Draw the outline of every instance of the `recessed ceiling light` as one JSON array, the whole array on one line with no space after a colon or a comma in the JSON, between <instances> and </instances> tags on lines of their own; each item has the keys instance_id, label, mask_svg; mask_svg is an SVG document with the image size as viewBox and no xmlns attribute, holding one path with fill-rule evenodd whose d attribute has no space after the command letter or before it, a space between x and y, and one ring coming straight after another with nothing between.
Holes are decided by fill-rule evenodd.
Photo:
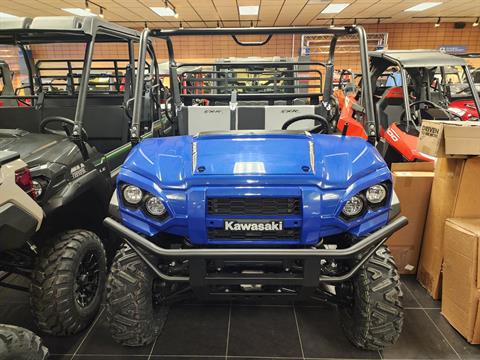
<instances>
[{"instance_id":1,"label":"recessed ceiling light","mask_svg":"<svg viewBox=\"0 0 480 360\"><path fill-rule=\"evenodd\" d=\"M82 8L62 8L63 11L79 16L97 16L96 14L92 12Z\"/></svg>"},{"instance_id":2,"label":"recessed ceiling light","mask_svg":"<svg viewBox=\"0 0 480 360\"><path fill-rule=\"evenodd\" d=\"M418 12L426 10L437 6L443 3L441 2L424 2L411 7L406 9L403 11L410 12Z\"/></svg>"},{"instance_id":3,"label":"recessed ceiling light","mask_svg":"<svg viewBox=\"0 0 480 360\"><path fill-rule=\"evenodd\" d=\"M349 3L333 3L335 4L330 4L321 11L321 13L326 14L339 13L344 10L344 9L350 5Z\"/></svg>"},{"instance_id":4,"label":"recessed ceiling light","mask_svg":"<svg viewBox=\"0 0 480 360\"><path fill-rule=\"evenodd\" d=\"M239 11L240 15L245 16L254 16L258 15L259 11L259 6L239 6Z\"/></svg>"},{"instance_id":5,"label":"recessed ceiling light","mask_svg":"<svg viewBox=\"0 0 480 360\"><path fill-rule=\"evenodd\" d=\"M17 18L17 16L10 14L2 12L0 12L0 18Z\"/></svg>"},{"instance_id":6,"label":"recessed ceiling light","mask_svg":"<svg viewBox=\"0 0 480 360\"><path fill-rule=\"evenodd\" d=\"M168 7L151 7L149 8L157 14L164 17L175 17L179 16L177 14L172 8Z\"/></svg>"}]
</instances>

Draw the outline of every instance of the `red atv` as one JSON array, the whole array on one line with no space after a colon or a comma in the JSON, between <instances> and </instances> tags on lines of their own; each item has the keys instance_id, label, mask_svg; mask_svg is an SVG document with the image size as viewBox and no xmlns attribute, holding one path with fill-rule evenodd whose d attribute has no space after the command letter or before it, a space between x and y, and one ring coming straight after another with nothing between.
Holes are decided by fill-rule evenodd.
<instances>
[{"instance_id":1,"label":"red atv","mask_svg":"<svg viewBox=\"0 0 480 360\"><path fill-rule=\"evenodd\" d=\"M380 128L378 132L382 137L376 146L388 164L405 161L434 161L433 157L416 150L419 131L422 120L479 120L480 100L466 63L463 59L436 51L417 50L419 51L385 50L370 53L371 72L376 114L379 120ZM351 83L336 91L340 112L337 128L345 134L367 138L363 124L364 111L358 102L361 96L355 85ZM455 83L448 81L446 70L452 67L462 68L467 83Z\"/></svg>"}]
</instances>

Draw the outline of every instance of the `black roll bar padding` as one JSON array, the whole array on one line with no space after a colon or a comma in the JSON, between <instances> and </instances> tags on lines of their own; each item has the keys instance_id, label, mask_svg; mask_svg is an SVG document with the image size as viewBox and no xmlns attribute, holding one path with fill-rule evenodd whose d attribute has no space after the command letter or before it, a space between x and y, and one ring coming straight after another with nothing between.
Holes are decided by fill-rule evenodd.
<instances>
[{"instance_id":1,"label":"black roll bar padding","mask_svg":"<svg viewBox=\"0 0 480 360\"><path fill-rule=\"evenodd\" d=\"M132 84L135 84L135 59L134 44L133 40L129 40L128 45L129 63L132 70L131 78Z\"/></svg>"},{"instance_id":2,"label":"black roll bar padding","mask_svg":"<svg viewBox=\"0 0 480 360\"><path fill-rule=\"evenodd\" d=\"M367 36L365 30L362 26L355 26L354 28L358 35L359 39L360 56L362 76L362 97L364 101L364 107L366 110L367 119L366 124L366 130L369 142L374 146L378 139L379 133L378 122L375 115L373 101L373 94L369 63Z\"/></svg>"},{"instance_id":3,"label":"black roll bar padding","mask_svg":"<svg viewBox=\"0 0 480 360\"><path fill-rule=\"evenodd\" d=\"M231 35L234 40L238 45L243 46L262 46L268 43L271 39L273 35L274 34L269 34L263 41L251 42L242 42L241 39L240 41L236 35Z\"/></svg>"},{"instance_id":4,"label":"black roll bar padding","mask_svg":"<svg viewBox=\"0 0 480 360\"><path fill-rule=\"evenodd\" d=\"M139 54L138 58L137 73L134 92L133 98L135 99L134 104L130 137L132 145L138 144L140 137L140 124L142 116L143 104L142 98L143 100L145 70L146 56L148 40L150 30L147 28L142 31L140 39Z\"/></svg>"},{"instance_id":5,"label":"black roll bar padding","mask_svg":"<svg viewBox=\"0 0 480 360\"><path fill-rule=\"evenodd\" d=\"M182 121L183 114L180 110L182 106L182 102L180 96L180 91L178 79L177 68L177 64L174 57L174 50L173 43L170 37L165 38L167 46L169 57L169 63L170 82L172 101L173 106L171 110L172 118L178 120L172 122L173 130L175 135L178 128L178 124Z\"/></svg>"},{"instance_id":6,"label":"black roll bar padding","mask_svg":"<svg viewBox=\"0 0 480 360\"><path fill-rule=\"evenodd\" d=\"M24 45L18 44L19 48L21 49L23 58L24 58L28 73L29 79L29 83L30 93L32 96L35 92L35 85L39 84L35 84L34 80L38 80L35 76L33 69L34 69L34 65L31 57L26 49ZM32 99L32 105L36 102Z\"/></svg>"},{"instance_id":7,"label":"black roll bar padding","mask_svg":"<svg viewBox=\"0 0 480 360\"><path fill-rule=\"evenodd\" d=\"M340 249L319 249L315 248L301 249L296 248L290 249L275 248L271 249L262 248L256 249L249 248L245 249L241 248L208 248L186 249L166 249L159 246L113 219L108 216L103 222L105 226L113 231L133 244L139 246L150 254L170 258L183 258L187 259L198 258L216 259L239 258L267 258L271 257L290 258L309 258L313 257L330 258L340 258L344 259L353 257L388 237L401 228L407 225L408 221L406 217L400 216L375 232L369 235L348 248Z\"/></svg>"},{"instance_id":8,"label":"black roll bar padding","mask_svg":"<svg viewBox=\"0 0 480 360\"><path fill-rule=\"evenodd\" d=\"M90 77L90 73L94 49L95 40L95 36L92 36L88 42L86 48L84 58L84 62L82 72L82 76L79 88L77 103L74 120L75 125L74 125L72 133L72 139L78 142L82 141L82 133L84 113L85 108L89 82ZM86 155L88 158L88 153Z\"/></svg>"},{"instance_id":9,"label":"black roll bar padding","mask_svg":"<svg viewBox=\"0 0 480 360\"><path fill-rule=\"evenodd\" d=\"M325 86L323 91L324 93L323 100L324 104L328 106L330 102L333 92L333 87L334 65L334 53L338 37L334 35L330 43L329 52L329 56L328 61L326 65L325 76ZM321 115L326 116L326 113Z\"/></svg>"}]
</instances>

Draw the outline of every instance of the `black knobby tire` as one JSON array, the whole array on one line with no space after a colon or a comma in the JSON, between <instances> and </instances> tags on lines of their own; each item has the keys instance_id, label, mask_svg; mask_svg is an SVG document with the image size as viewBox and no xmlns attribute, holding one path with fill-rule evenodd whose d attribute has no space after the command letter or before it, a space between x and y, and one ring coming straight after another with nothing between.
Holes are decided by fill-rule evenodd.
<instances>
[{"instance_id":1,"label":"black knobby tire","mask_svg":"<svg viewBox=\"0 0 480 360\"><path fill-rule=\"evenodd\" d=\"M161 330L166 320L168 308L164 306L157 308L153 300L153 284L155 277L152 271L138 255L128 245L124 245L117 253L113 262L107 282L107 318L109 322L111 335L116 342L126 346L143 346L152 343L155 338Z\"/></svg>"},{"instance_id":2,"label":"black knobby tire","mask_svg":"<svg viewBox=\"0 0 480 360\"><path fill-rule=\"evenodd\" d=\"M29 330L15 326L2 324L0 327L0 360L43 360L47 358L48 354L47 348L43 344L41 338Z\"/></svg>"},{"instance_id":3,"label":"black knobby tire","mask_svg":"<svg viewBox=\"0 0 480 360\"><path fill-rule=\"evenodd\" d=\"M352 304L348 306L340 306L340 318L344 332L350 341L358 347L368 350L380 350L396 342L402 330L404 314L401 299L403 295L400 286L400 278L394 260L387 247L381 246L374 254L362 267L356 275L352 282Z\"/></svg>"},{"instance_id":4,"label":"black knobby tire","mask_svg":"<svg viewBox=\"0 0 480 360\"><path fill-rule=\"evenodd\" d=\"M38 327L45 333L59 336L76 334L87 327L95 318L100 308L105 289L106 275L106 260L105 251L101 241L95 233L85 230L70 230L53 237L40 246L40 250L35 263L30 290L30 296L33 315ZM91 300L84 304L80 303L77 296L78 278L81 264L87 256L91 257L92 253L98 263L94 274L98 274L97 286L91 287L92 291Z\"/></svg>"}]
</instances>

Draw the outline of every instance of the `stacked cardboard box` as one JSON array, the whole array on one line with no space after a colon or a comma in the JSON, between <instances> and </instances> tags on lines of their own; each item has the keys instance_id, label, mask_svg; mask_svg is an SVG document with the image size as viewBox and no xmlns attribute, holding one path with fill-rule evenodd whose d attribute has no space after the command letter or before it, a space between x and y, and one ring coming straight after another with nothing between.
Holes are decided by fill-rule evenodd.
<instances>
[{"instance_id":1,"label":"stacked cardboard box","mask_svg":"<svg viewBox=\"0 0 480 360\"><path fill-rule=\"evenodd\" d=\"M480 190L478 185L480 177L480 123L426 121L422 126L418 150L437 157L435 172L425 228L417 278L422 285L427 289L434 299L439 299L442 294L442 313L450 323L454 327L471 343L480 344L480 268L479 264L480 250Z\"/></svg>"},{"instance_id":2,"label":"stacked cardboard box","mask_svg":"<svg viewBox=\"0 0 480 360\"><path fill-rule=\"evenodd\" d=\"M454 328L458 331L471 343L480 345L480 268L479 264L480 234L480 219L453 218L447 220L445 224L443 285L442 298L442 313Z\"/></svg>"},{"instance_id":3,"label":"stacked cardboard box","mask_svg":"<svg viewBox=\"0 0 480 360\"><path fill-rule=\"evenodd\" d=\"M409 220L408 225L397 232L390 237L387 243L389 247L401 274L415 274L417 271L417 267L426 217L432 185L434 164L417 162L418 163L406 163L392 164L392 173L394 190L400 201L401 207L401 215L406 216Z\"/></svg>"},{"instance_id":4,"label":"stacked cardboard box","mask_svg":"<svg viewBox=\"0 0 480 360\"><path fill-rule=\"evenodd\" d=\"M457 122L423 121L417 150L436 157L435 172L423 239L423 243L418 267L417 278L434 299L439 299L441 295L443 252L444 224L447 218L456 217L466 217L471 218L480 217L480 192L477 185L480 174L480 157L467 157L473 155L480 155L480 150L476 144L480 144L480 125L476 122Z\"/></svg>"}]
</instances>

